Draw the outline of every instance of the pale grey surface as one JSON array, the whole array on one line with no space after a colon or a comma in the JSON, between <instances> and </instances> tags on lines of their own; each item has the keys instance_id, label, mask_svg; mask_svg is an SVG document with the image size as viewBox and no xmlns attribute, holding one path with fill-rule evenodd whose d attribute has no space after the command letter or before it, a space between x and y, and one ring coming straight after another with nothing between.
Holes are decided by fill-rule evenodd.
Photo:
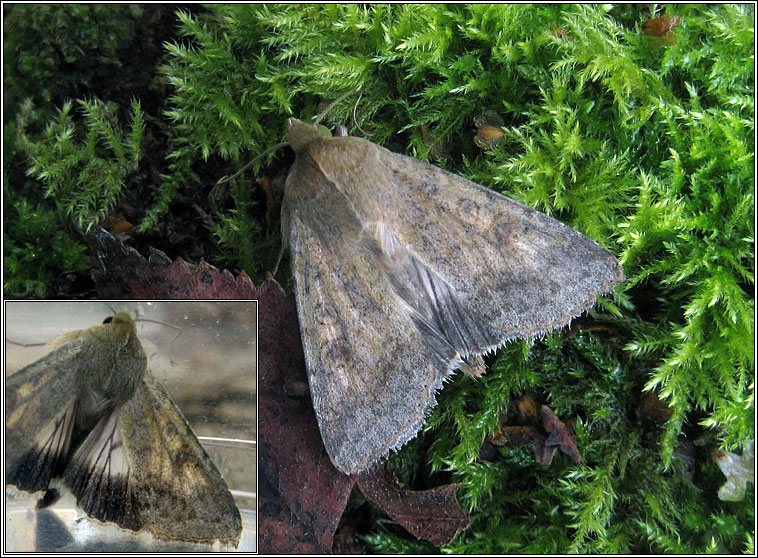
<instances>
[{"instance_id":1,"label":"pale grey surface","mask_svg":"<svg viewBox=\"0 0 758 558\"><path fill-rule=\"evenodd\" d=\"M178 330L149 322L137 322L138 335L148 357L148 367L169 393L210 455L230 489L241 514L243 529L238 551L256 551L256 515L257 468L256 423L257 339L257 301L178 301L122 302L108 302L115 311L127 310L135 317L161 321L182 328L181 336L173 340ZM135 551L204 552L211 550L229 551L234 549L204 545L158 541L145 532L137 534L89 518L76 508L73 496L64 488L60 500L42 511L34 508L41 493L31 495L6 486L5 551L34 551L61 552L92 551L125 552ZM49 352L49 346L26 347L13 344L48 343L68 330L90 328L115 313L102 301L6 301L4 309L6 376Z\"/></svg>"}]
</instances>

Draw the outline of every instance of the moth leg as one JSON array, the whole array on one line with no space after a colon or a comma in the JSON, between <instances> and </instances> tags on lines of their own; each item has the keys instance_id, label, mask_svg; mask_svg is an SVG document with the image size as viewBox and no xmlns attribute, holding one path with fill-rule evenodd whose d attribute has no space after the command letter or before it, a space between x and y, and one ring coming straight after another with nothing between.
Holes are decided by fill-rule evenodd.
<instances>
[{"instance_id":1,"label":"moth leg","mask_svg":"<svg viewBox=\"0 0 758 558\"><path fill-rule=\"evenodd\" d=\"M287 247L290 236L290 224L286 197L282 200L281 211L281 241L280 248L276 262L273 271L270 273L273 278L277 272L285 251Z\"/></svg>"},{"instance_id":2,"label":"moth leg","mask_svg":"<svg viewBox=\"0 0 758 558\"><path fill-rule=\"evenodd\" d=\"M48 488L45 492L43 496L38 500L36 505L36 509L42 509L46 508L50 506L60 499L60 494L58 490L54 488Z\"/></svg>"}]
</instances>

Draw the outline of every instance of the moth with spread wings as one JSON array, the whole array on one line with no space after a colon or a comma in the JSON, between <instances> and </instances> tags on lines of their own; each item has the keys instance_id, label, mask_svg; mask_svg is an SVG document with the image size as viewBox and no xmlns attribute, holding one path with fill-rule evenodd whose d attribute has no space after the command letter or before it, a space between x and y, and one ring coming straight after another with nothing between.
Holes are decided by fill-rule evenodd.
<instances>
[{"instance_id":1,"label":"moth with spread wings","mask_svg":"<svg viewBox=\"0 0 758 558\"><path fill-rule=\"evenodd\" d=\"M147 370L147 359L137 335L135 323L127 312L120 312L100 325L67 333L51 343L54 350L6 379L6 483L28 492L47 490L54 479L60 478L76 497L77 505L89 516L135 531L146 529L160 538L186 541L238 545L241 529L240 514L221 475L166 392Z\"/></svg>"}]
</instances>

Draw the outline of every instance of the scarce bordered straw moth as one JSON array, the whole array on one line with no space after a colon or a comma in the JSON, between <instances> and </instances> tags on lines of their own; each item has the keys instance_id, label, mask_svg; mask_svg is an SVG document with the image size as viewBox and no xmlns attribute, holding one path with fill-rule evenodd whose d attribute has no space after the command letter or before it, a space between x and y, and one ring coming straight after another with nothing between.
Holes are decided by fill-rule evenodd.
<instances>
[{"instance_id":1,"label":"scarce bordered straw moth","mask_svg":"<svg viewBox=\"0 0 758 558\"><path fill-rule=\"evenodd\" d=\"M537 337L569 323L624 277L616 258L593 241L556 220L493 191L441 169L355 137L324 138L318 128L293 118L289 119L289 144L297 155L286 182L282 210L282 233L290 248L300 327L312 399L325 447L336 468L355 475L415 436L435 402L435 393L455 369L476 367L482 356L512 339Z\"/></svg>"},{"instance_id":2,"label":"scarce bordered straw moth","mask_svg":"<svg viewBox=\"0 0 758 558\"><path fill-rule=\"evenodd\" d=\"M73 493L79 508L92 518L136 532L146 530L161 539L237 547L242 529L240 514L224 480L177 407L147 368L147 357L138 336L135 321L128 312L117 312L98 325L68 332L49 343L50 352L5 379L5 483L27 492L45 491L46 498L58 480Z\"/></svg>"}]
</instances>

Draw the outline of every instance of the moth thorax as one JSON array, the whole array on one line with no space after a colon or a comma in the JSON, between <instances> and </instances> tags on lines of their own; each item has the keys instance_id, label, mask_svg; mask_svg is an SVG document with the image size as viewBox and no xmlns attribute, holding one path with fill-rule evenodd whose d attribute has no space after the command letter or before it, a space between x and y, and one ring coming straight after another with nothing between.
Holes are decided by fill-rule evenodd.
<instances>
[{"instance_id":1,"label":"moth thorax","mask_svg":"<svg viewBox=\"0 0 758 558\"><path fill-rule=\"evenodd\" d=\"M308 144L323 137L317 128L291 117L288 121L288 141L292 149L297 153L302 152Z\"/></svg>"},{"instance_id":2,"label":"moth thorax","mask_svg":"<svg viewBox=\"0 0 758 558\"><path fill-rule=\"evenodd\" d=\"M96 344L90 349L86 372L80 376L80 397L78 401L77 422L84 424L96 419L127 401L132 397L144 378L147 363L145 354L137 337L133 335L128 337L126 342Z\"/></svg>"}]
</instances>

